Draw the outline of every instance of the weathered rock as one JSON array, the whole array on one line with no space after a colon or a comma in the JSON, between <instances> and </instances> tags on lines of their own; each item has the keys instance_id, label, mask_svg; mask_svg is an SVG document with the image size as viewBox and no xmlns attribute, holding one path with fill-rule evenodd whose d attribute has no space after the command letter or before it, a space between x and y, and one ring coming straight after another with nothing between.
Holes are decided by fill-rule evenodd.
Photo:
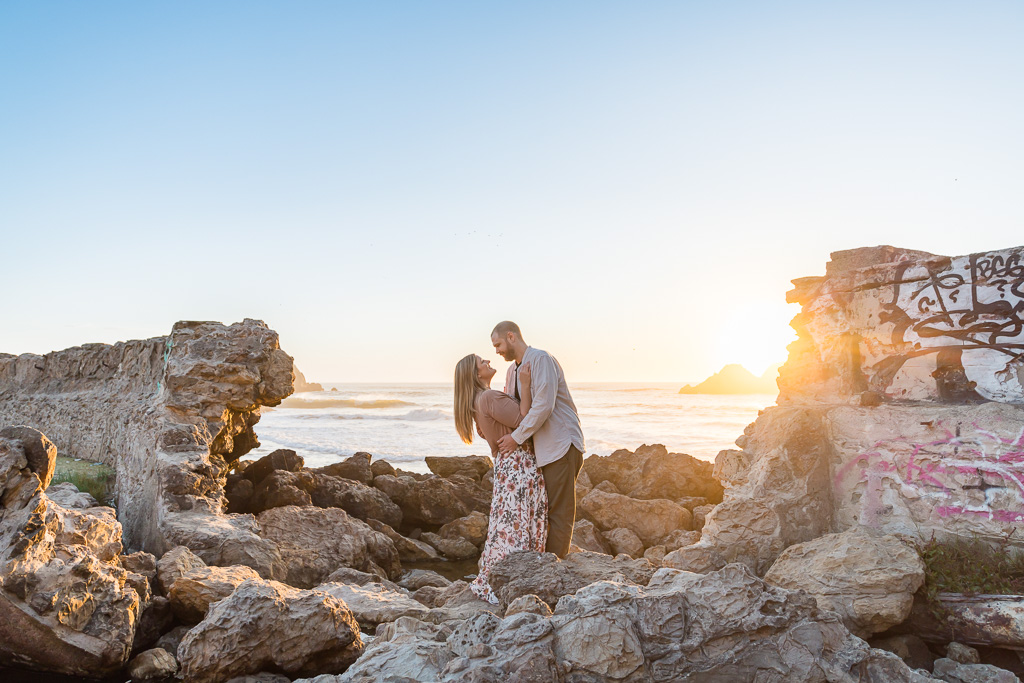
<instances>
[{"instance_id":1,"label":"weathered rock","mask_svg":"<svg viewBox=\"0 0 1024 683\"><path fill-rule=\"evenodd\" d=\"M662 539L661 543L665 548L667 552L672 552L681 548L691 545L700 541L701 535L699 531L691 531L677 530L672 532Z\"/></svg>"},{"instance_id":2,"label":"weathered rock","mask_svg":"<svg viewBox=\"0 0 1024 683\"><path fill-rule=\"evenodd\" d=\"M314 382L308 382L302 372L298 369L297 365L293 364L294 384L294 390L296 393L303 392L320 392L324 391L322 384Z\"/></svg>"},{"instance_id":3,"label":"weathered rock","mask_svg":"<svg viewBox=\"0 0 1024 683\"><path fill-rule=\"evenodd\" d=\"M189 624L199 623L207 613L211 604L227 597L246 580L261 578L253 569L244 566L222 567L208 567L204 566L191 569L183 573L171 586L168 595L174 613L180 621Z\"/></svg>"},{"instance_id":4,"label":"weathered rock","mask_svg":"<svg viewBox=\"0 0 1024 683\"><path fill-rule=\"evenodd\" d=\"M46 490L51 482L56 465L57 447L40 431L31 427L23 425L16 425L0 428L0 437L6 438L19 443L26 459L28 468L38 476L41 489Z\"/></svg>"},{"instance_id":5,"label":"weathered rock","mask_svg":"<svg viewBox=\"0 0 1024 683\"><path fill-rule=\"evenodd\" d=\"M459 560L470 559L479 555L479 549L475 545L465 538L457 537L445 538L433 533L425 532L419 537L425 542L429 544L446 557L453 560Z\"/></svg>"},{"instance_id":6,"label":"weathered rock","mask_svg":"<svg viewBox=\"0 0 1024 683\"><path fill-rule=\"evenodd\" d=\"M395 468L388 462L384 460L377 460L371 462L370 466L371 472L374 477L384 475L394 476L396 472Z\"/></svg>"},{"instance_id":7,"label":"weathered rock","mask_svg":"<svg viewBox=\"0 0 1024 683\"><path fill-rule=\"evenodd\" d=\"M253 484L258 485L275 471L290 472L294 473L300 471L304 465L304 459L291 449L278 449L249 464L243 472L243 476L253 482Z\"/></svg>"},{"instance_id":8,"label":"weathered rock","mask_svg":"<svg viewBox=\"0 0 1024 683\"><path fill-rule=\"evenodd\" d=\"M511 602L505 612L505 618L521 613L527 613L536 614L545 617L551 616L552 611L549 605L538 597L534 595L524 595Z\"/></svg>"},{"instance_id":9,"label":"weathered rock","mask_svg":"<svg viewBox=\"0 0 1024 683\"><path fill-rule=\"evenodd\" d=\"M374 476L371 465L371 454L364 452L358 452L343 461L314 469L313 472L359 482L363 484L372 484Z\"/></svg>"},{"instance_id":10,"label":"weathered rock","mask_svg":"<svg viewBox=\"0 0 1024 683\"><path fill-rule=\"evenodd\" d=\"M475 546L481 547L486 540L488 531L489 515L475 510L469 515L443 525L438 533L442 538L461 538L465 539Z\"/></svg>"},{"instance_id":11,"label":"weathered rock","mask_svg":"<svg viewBox=\"0 0 1024 683\"><path fill-rule=\"evenodd\" d=\"M512 601L523 595L535 595L550 605L555 605L562 596L572 594L582 587L594 582L605 580L645 585L654 573L654 569L646 559L627 560L606 555L586 552L572 553L561 561L554 554L523 551L510 554L493 567L488 581L500 601L501 609L505 610Z\"/></svg>"},{"instance_id":12,"label":"weathered rock","mask_svg":"<svg viewBox=\"0 0 1024 683\"><path fill-rule=\"evenodd\" d=\"M266 672L261 672L257 674L237 677L228 680L227 683L291 683L291 679L283 675ZM328 678L335 678L330 675L324 675Z\"/></svg>"},{"instance_id":13,"label":"weathered rock","mask_svg":"<svg viewBox=\"0 0 1024 683\"><path fill-rule=\"evenodd\" d=\"M611 548L605 539L597 529L593 523L587 520L580 520L575 523L572 538L572 543L582 550L607 554L612 554Z\"/></svg>"},{"instance_id":14,"label":"weathered rock","mask_svg":"<svg viewBox=\"0 0 1024 683\"><path fill-rule=\"evenodd\" d=\"M592 488L607 493L618 494L622 493L612 480L604 480ZM596 458L601 456L592 456Z\"/></svg>"},{"instance_id":15,"label":"weathered rock","mask_svg":"<svg viewBox=\"0 0 1024 683\"><path fill-rule=\"evenodd\" d=\"M418 480L406 473L399 476L380 475L374 478L374 486L382 491L402 509L404 524L415 526L440 526L466 516L472 511L489 512L491 494L472 480L458 475L448 478L429 475Z\"/></svg>"},{"instance_id":16,"label":"weathered rock","mask_svg":"<svg viewBox=\"0 0 1024 683\"><path fill-rule=\"evenodd\" d=\"M168 336L113 344L89 344L40 356L28 354L15 357L0 353L0 424L27 424L46 432L57 447L85 460L103 463L117 469L115 493L126 546L160 555L174 545L189 544L179 514L189 514L188 525L194 527L200 516L223 517L223 478L228 465L259 444L252 427L258 422L260 406L277 404L292 391L292 360L279 347L277 334L260 321L248 320L231 325L208 322L178 322ZM206 534L222 531L257 542L257 536L230 525L200 524ZM205 538L208 549L221 546ZM192 549L212 562L199 548Z\"/></svg>"},{"instance_id":17,"label":"weathered rock","mask_svg":"<svg viewBox=\"0 0 1024 683\"><path fill-rule=\"evenodd\" d=\"M652 566L660 568L662 566L665 555L667 554L665 546L659 545L647 549L643 554L644 559L646 559L651 562Z\"/></svg>"},{"instance_id":18,"label":"weathered rock","mask_svg":"<svg viewBox=\"0 0 1024 683\"><path fill-rule=\"evenodd\" d=\"M157 577L157 558L152 554L141 551L121 556L119 558L121 566L128 571L145 576L149 581L155 581Z\"/></svg>"},{"instance_id":19,"label":"weathered rock","mask_svg":"<svg viewBox=\"0 0 1024 683\"><path fill-rule=\"evenodd\" d=\"M185 545L208 565L225 566L244 565L252 568L264 578L277 579L282 577L282 560L280 552L276 544L259 536L260 529L255 517L248 514L224 515L213 515L201 513L182 512L174 515L164 523L164 533L169 542Z\"/></svg>"},{"instance_id":20,"label":"weathered rock","mask_svg":"<svg viewBox=\"0 0 1024 683\"><path fill-rule=\"evenodd\" d=\"M791 546L782 553L764 577L768 583L790 589L802 589L814 596L820 608L835 611L854 634L865 637L881 632L904 621L910 614L915 592L924 583L924 564L917 552L894 536L884 536L860 526L840 534L830 534L814 540Z\"/></svg>"},{"instance_id":21,"label":"weathered rock","mask_svg":"<svg viewBox=\"0 0 1024 683\"><path fill-rule=\"evenodd\" d=\"M947 645L947 657L955 662L962 664L977 664L981 662L979 653L975 648L953 641Z\"/></svg>"},{"instance_id":22,"label":"weathered rock","mask_svg":"<svg viewBox=\"0 0 1024 683\"><path fill-rule=\"evenodd\" d=\"M401 562L413 562L438 559L440 556L434 547L422 541L403 536L388 525L373 519L369 519L365 522L373 529L388 536L394 544L398 553Z\"/></svg>"},{"instance_id":23,"label":"weathered rock","mask_svg":"<svg viewBox=\"0 0 1024 683\"><path fill-rule=\"evenodd\" d=\"M398 554L393 542L386 536L373 530L365 523L351 517L341 508L327 508L286 506L261 512L258 518L261 537L276 544L281 556L281 564L275 571L285 577L285 582L294 586L309 588L319 584L333 571L343 566L369 572L375 567L383 569L390 576L397 576L400 571Z\"/></svg>"},{"instance_id":24,"label":"weathered rock","mask_svg":"<svg viewBox=\"0 0 1024 683\"><path fill-rule=\"evenodd\" d=\"M939 658L933 664L933 676L948 683L1019 683L1020 679L1009 671L987 664L963 664L947 658Z\"/></svg>"},{"instance_id":25,"label":"weathered rock","mask_svg":"<svg viewBox=\"0 0 1024 683\"><path fill-rule=\"evenodd\" d=\"M656 545L671 532L680 529L688 530L691 523L691 515L686 509L668 500L638 500L614 493L607 493L595 488L577 505L588 512L602 532L618 528L626 528L636 534L646 547Z\"/></svg>"},{"instance_id":26,"label":"weathered rock","mask_svg":"<svg viewBox=\"0 0 1024 683\"><path fill-rule=\"evenodd\" d=\"M313 477L311 495L313 504L322 507L340 507L352 516L367 521L372 518L397 529L402 522L402 510L383 491L353 480L315 473Z\"/></svg>"},{"instance_id":27,"label":"weathered rock","mask_svg":"<svg viewBox=\"0 0 1024 683\"><path fill-rule=\"evenodd\" d=\"M451 581L434 571L418 569L412 569L405 573L397 583L401 587L411 591L415 591L425 586L433 586L441 588L451 585Z\"/></svg>"},{"instance_id":28,"label":"weathered rock","mask_svg":"<svg viewBox=\"0 0 1024 683\"><path fill-rule=\"evenodd\" d=\"M360 655L362 647L358 626L350 611L337 599L321 591L296 589L274 581L250 580L244 582L227 598L213 605L202 622L186 634L177 651L184 679L198 683L218 683L237 676L273 669L295 677L320 673L340 673Z\"/></svg>"},{"instance_id":29,"label":"weathered rock","mask_svg":"<svg viewBox=\"0 0 1024 683\"><path fill-rule=\"evenodd\" d=\"M79 491L77 487L71 482L61 482L53 484L46 489L47 497L55 503L68 510L74 509L82 510L99 506L99 502L89 493Z\"/></svg>"},{"instance_id":30,"label":"weathered rock","mask_svg":"<svg viewBox=\"0 0 1024 683\"><path fill-rule=\"evenodd\" d=\"M694 531L700 532L703 528L706 517L715 506L708 504L694 507L691 511L692 515L692 526Z\"/></svg>"},{"instance_id":31,"label":"weathered rock","mask_svg":"<svg viewBox=\"0 0 1024 683\"><path fill-rule=\"evenodd\" d=\"M148 680L162 678L174 675L177 671L177 662L172 654L160 648L154 648L140 653L129 662L127 671L132 680Z\"/></svg>"},{"instance_id":32,"label":"weathered rock","mask_svg":"<svg viewBox=\"0 0 1024 683\"><path fill-rule=\"evenodd\" d=\"M42 436L34 430L14 430L16 438L0 437L0 664L84 676L104 676L122 667L128 660L141 607L140 595L129 584L129 573L112 561L111 553L120 547L121 526L110 517L61 508L46 497L41 484L52 476L52 462ZM27 452L37 451L30 462Z\"/></svg>"},{"instance_id":33,"label":"weathered rock","mask_svg":"<svg viewBox=\"0 0 1024 683\"><path fill-rule=\"evenodd\" d=\"M255 513L273 508L291 505L304 506L312 504L312 497L308 490L310 483L299 473L281 469L271 471L256 484L247 507ZM249 470L255 469L251 466Z\"/></svg>"},{"instance_id":34,"label":"weathered rock","mask_svg":"<svg viewBox=\"0 0 1024 683\"><path fill-rule=\"evenodd\" d=\"M637 535L628 529L622 528L616 528L604 532L603 536L611 547L614 555L624 554L634 558L638 558L644 555L644 544Z\"/></svg>"},{"instance_id":35,"label":"weathered rock","mask_svg":"<svg viewBox=\"0 0 1024 683\"><path fill-rule=\"evenodd\" d=\"M438 476L446 478L456 475L462 475L478 481L493 468L493 462L489 456L462 456L450 457L426 456L425 462L430 471Z\"/></svg>"},{"instance_id":36,"label":"weathered rock","mask_svg":"<svg viewBox=\"0 0 1024 683\"><path fill-rule=\"evenodd\" d=\"M634 453L622 448L608 456L589 456L584 463L584 469L595 487L608 480L616 487L618 493L634 498L675 500L686 497L704 497L709 502L718 503L722 498L722 485L712 476L713 466L709 463L685 454L668 453L664 445L640 446Z\"/></svg>"},{"instance_id":37,"label":"weathered rock","mask_svg":"<svg viewBox=\"0 0 1024 683\"><path fill-rule=\"evenodd\" d=\"M400 591L401 587L397 584L378 575L373 573L365 572L345 567L341 567L332 572L323 583L341 583L362 586L369 584L379 584L393 591Z\"/></svg>"},{"instance_id":38,"label":"weathered rock","mask_svg":"<svg viewBox=\"0 0 1024 683\"><path fill-rule=\"evenodd\" d=\"M195 568L207 566L205 562L184 546L178 546L165 553L156 563L157 578L160 589L166 595L177 579L187 572Z\"/></svg>"},{"instance_id":39,"label":"weathered rock","mask_svg":"<svg viewBox=\"0 0 1024 683\"><path fill-rule=\"evenodd\" d=\"M609 581L596 582L563 599L550 617L524 611L502 619L492 614L480 614L449 629L412 620L399 620L385 630L338 682L375 681L586 681L828 681L855 680L922 683L930 678L913 672L893 654L872 649L848 632L833 614L819 611L810 596L767 586L743 566L733 565L707 576L672 570L659 570L648 587Z\"/></svg>"},{"instance_id":40,"label":"weathered rock","mask_svg":"<svg viewBox=\"0 0 1024 683\"><path fill-rule=\"evenodd\" d=\"M429 609L401 591L391 590L380 584L369 584L358 586L341 583L325 583L315 588L335 597L350 610L361 627L373 630L380 623L393 621L404 616L422 619L427 616Z\"/></svg>"}]
</instances>

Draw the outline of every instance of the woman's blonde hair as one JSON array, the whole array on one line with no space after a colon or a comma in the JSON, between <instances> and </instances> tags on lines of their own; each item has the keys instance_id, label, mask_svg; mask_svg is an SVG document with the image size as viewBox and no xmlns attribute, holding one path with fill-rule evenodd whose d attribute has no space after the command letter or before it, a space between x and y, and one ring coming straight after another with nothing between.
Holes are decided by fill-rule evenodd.
<instances>
[{"instance_id":1,"label":"woman's blonde hair","mask_svg":"<svg viewBox=\"0 0 1024 683\"><path fill-rule=\"evenodd\" d=\"M474 401L478 392L487 388L479 378L476 365L477 354L470 354L459 361L456 366L454 378L454 417L457 432L465 444L472 443L474 430L473 423Z\"/></svg>"}]
</instances>

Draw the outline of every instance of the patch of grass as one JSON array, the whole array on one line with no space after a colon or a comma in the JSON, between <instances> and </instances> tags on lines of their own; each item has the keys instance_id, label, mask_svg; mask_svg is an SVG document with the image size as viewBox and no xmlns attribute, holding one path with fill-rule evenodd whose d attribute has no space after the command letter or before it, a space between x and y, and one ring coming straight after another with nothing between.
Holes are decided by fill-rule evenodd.
<instances>
[{"instance_id":1,"label":"patch of grass","mask_svg":"<svg viewBox=\"0 0 1024 683\"><path fill-rule=\"evenodd\" d=\"M938 617L943 617L945 611L938 599L938 593L950 592L969 595L994 594L1024 595L1024 551L1011 546L1008 540L989 542L977 538L969 539L960 538L941 542L933 537L919 548L925 566L925 583L923 589L933 613Z\"/></svg>"},{"instance_id":2,"label":"patch of grass","mask_svg":"<svg viewBox=\"0 0 1024 683\"><path fill-rule=\"evenodd\" d=\"M115 470L103 464L89 462L63 456L58 456L51 484L63 482L69 482L73 484L81 491L91 494L102 505L115 506L115 489L116 475Z\"/></svg>"}]
</instances>

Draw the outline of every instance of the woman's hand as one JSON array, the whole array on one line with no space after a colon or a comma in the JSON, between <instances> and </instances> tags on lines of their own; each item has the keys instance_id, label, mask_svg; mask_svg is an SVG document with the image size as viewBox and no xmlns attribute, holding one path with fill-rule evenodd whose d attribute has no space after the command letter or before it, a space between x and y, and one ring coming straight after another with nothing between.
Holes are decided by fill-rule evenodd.
<instances>
[{"instance_id":1,"label":"woman's hand","mask_svg":"<svg viewBox=\"0 0 1024 683\"><path fill-rule=\"evenodd\" d=\"M520 387L520 414L524 417L528 414L532 406L532 392L531 388L532 374L530 362L525 362L518 372L518 376Z\"/></svg>"},{"instance_id":2,"label":"woman's hand","mask_svg":"<svg viewBox=\"0 0 1024 683\"><path fill-rule=\"evenodd\" d=\"M531 362L524 362L519 372L519 378L521 391L529 391L531 386L532 379Z\"/></svg>"}]
</instances>

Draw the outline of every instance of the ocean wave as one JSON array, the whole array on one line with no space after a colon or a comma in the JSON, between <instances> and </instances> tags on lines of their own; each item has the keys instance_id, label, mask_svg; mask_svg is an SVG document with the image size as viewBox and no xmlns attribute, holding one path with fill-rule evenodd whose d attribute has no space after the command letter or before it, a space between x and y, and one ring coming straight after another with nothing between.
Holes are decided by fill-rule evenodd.
<instances>
[{"instance_id":1,"label":"ocean wave","mask_svg":"<svg viewBox=\"0 0 1024 683\"><path fill-rule=\"evenodd\" d=\"M285 408L310 409L343 408L376 409L383 409L417 405L398 399L374 399L370 400L329 398L325 399L311 399L291 397L286 399L281 403L280 407Z\"/></svg>"},{"instance_id":2,"label":"ocean wave","mask_svg":"<svg viewBox=\"0 0 1024 683\"><path fill-rule=\"evenodd\" d=\"M442 410L418 409L400 414L333 414L313 413L288 416L292 418L302 420L361 420L404 421L422 421L445 420L450 418L449 414Z\"/></svg>"}]
</instances>

